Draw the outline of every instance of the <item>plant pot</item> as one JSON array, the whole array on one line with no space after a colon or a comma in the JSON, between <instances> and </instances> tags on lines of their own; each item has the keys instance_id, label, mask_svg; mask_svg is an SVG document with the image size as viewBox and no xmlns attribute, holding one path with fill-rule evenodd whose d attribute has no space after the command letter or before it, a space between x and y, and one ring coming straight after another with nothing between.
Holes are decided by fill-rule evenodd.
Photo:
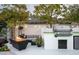
<instances>
[{"instance_id":1,"label":"plant pot","mask_svg":"<svg viewBox=\"0 0 79 59\"><path fill-rule=\"evenodd\" d=\"M41 45L37 45L37 47L41 47Z\"/></svg>"}]
</instances>

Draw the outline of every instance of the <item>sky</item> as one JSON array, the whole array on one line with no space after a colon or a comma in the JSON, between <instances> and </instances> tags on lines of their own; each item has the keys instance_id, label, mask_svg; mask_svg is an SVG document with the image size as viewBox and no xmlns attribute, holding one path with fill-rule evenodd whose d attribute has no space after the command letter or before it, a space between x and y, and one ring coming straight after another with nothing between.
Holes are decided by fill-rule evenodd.
<instances>
[{"instance_id":1,"label":"sky","mask_svg":"<svg viewBox=\"0 0 79 59\"><path fill-rule=\"evenodd\" d=\"M31 12L32 14L34 10L34 6L37 6L34 4L27 4L27 10Z\"/></svg>"}]
</instances>

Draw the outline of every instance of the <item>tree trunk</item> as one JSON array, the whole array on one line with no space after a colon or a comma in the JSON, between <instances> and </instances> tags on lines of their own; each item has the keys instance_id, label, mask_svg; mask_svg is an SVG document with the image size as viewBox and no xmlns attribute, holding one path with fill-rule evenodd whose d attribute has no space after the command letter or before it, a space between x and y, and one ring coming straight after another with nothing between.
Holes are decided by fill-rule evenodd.
<instances>
[{"instance_id":1,"label":"tree trunk","mask_svg":"<svg viewBox=\"0 0 79 59\"><path fill-rule=\"evenodd\" d=\"M52 28L52 24L50 24L50 28Z\"/></svg>"},{"instance_id":2,"label":"tree trunk","mask_svg":"<svg viewBox=\"0 0 79 59\"><path fill-rule=\"evenodd\" d=\"M15 26L11 28L11 39L15 40Z\"/></svg>"}]
</instances>

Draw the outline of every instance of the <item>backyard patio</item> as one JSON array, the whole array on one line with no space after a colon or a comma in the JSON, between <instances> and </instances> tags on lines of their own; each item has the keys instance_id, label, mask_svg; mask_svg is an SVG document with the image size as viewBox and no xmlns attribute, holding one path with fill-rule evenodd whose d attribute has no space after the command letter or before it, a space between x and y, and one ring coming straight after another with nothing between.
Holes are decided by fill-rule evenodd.
<instances>
[{"instance_id":1,"label":"backyard patio","mask_svg":"<svg viewBox=\"0 0 79 59\"><path fill-rule=\"evenodd\" d=\"M31 44L29 43L26 49L20 51L18 50L13 47L12 46L11 44L7 44L10 49L10 51L8 52L0 52L0 55L79 55L79 50L73 50L59 49L55 50L51 49L46 49L46 50L42 47L31 46Z\"/></svg>"},{"instance_id":2,"label":"backyard patio","mask_svg":"<svg viewBox=\"0 0 79 59\"><path fill-rule=\"evenodd\" d=\"M79 55L79 19L78 21L79 17L79 5L72 5L74 6L69 5L69 7L66 6L62 4L63 5L59 4L52 4L38 5L34 6L35 11L34 9L34 11L32 15L28 9L27 11L27 7L24 3L23 5L17 4L12 4L8 5L4 5L6 6L0 5L3 7L0 14L0 55ZM72 12L73 11L75 12Z\"/></svg>"}]
</instances>

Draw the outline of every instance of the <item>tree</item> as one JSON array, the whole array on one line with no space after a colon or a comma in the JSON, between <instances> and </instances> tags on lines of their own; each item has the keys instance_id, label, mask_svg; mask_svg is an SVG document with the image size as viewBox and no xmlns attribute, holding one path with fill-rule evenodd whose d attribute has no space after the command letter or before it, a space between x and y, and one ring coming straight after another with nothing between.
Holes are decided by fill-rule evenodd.
<instances>
[{"instance_id":1,"label":"tree","mask_svg":"<svg viewBox=\"0 0 79 59\"><path fill-rule=\"evenodd\" d=\"M6 5L4 3L3 7L5 8L3 8L1 13L0 14L2 17L1 16L0 20L4 20L7 24L7 27L11 29L12 30L12 34L14 40L15 38L15 29L16 25L20 25L25 23L28 19L29 14L27 10L26 5L22 4L16 4L18 5L14 4Z\"/></svg>"},{"instance_id":2,"label":"tree","mask_svg":"<svg viewBox=\"0 0 79 59\"><path fill-rule=\"evenodd\" d=\"M56 23L57 16L58 17L61 13L62 6L61 8L61 6L63 5L59 4L42 4L35 6L35 8L34 15L41 19L43 21L44 20L48 22L49 25L50 23L50 27L52 27L52 23Z\"/></svg>"},{"instance_id":3,"label":"tree","mask_svg":"<svg viewBox=\"0 0 79 59\"><path fill-rule=\"evenodd\" d=\"M77 4L73 4L75 5L69 5L68 10L70 11L66 13L65 16L65 20L70 22L71 23L77 23L78 25L79 21L79 5Z\"/></svg>"}]
</instances>

